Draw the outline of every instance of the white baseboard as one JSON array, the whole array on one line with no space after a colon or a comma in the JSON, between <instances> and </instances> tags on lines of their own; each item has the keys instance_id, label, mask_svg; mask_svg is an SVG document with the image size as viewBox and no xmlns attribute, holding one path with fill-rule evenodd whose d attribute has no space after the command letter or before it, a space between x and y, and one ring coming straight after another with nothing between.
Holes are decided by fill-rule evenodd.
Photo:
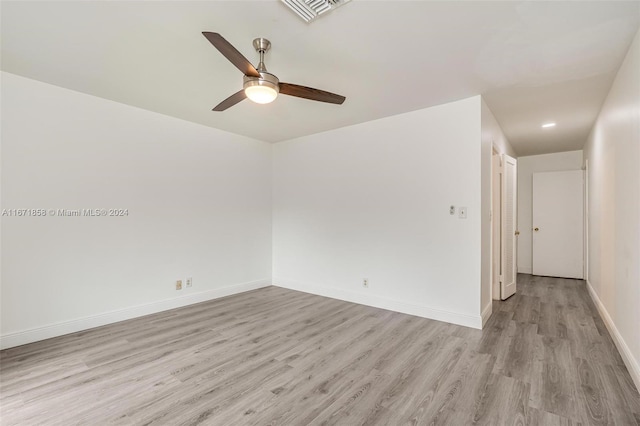
<instances>
[{"instance_id":1,"label":"white baseboard","mask_svg":"<svg viewBox=\"0 0 640 426\"><path fill-rule=\"evenodd\" d=\"M617 348L620 353L625 364L636 386L636 389L640 390L640 365L633 355L621 334L619 332L613 320L595 291L587 279L586 283L588 291L601 316L602 317L607 328L612 337Z\"/></svg>"},{"instance_id":2,"label":"white baseboard","mask_svg":"<svg viewBox=\"0 0 640 426\"><path fill-rule=\"evenodd\" d=\"M313 286L304 284L290 280L282 279L274 279L273 285L303 292L355 303L426 318L478 329L482 329L482 316L475 316L437 309L422 305L417 305L405 302L389 299L374 295L367 295L346 290L341 289Z\"/></svg>"},{"instance_id":3,"label":"white baseboard","mask_svg":"<svg viewBox=\"0 0 640 426\"><path fill-rule=\"evenodd\" d=\"M482 325L483 327L491 316L492 312L492 301L490 301L485 307L482 311L481 315L482 319Z\"/></svg>"},{"instance_id":4,"label":"white baseboard","mask_svg":"<svg viewBox=\"0 0 640 426\"><path fill-rule=\"evenodd\" d=\"M261 280L238 284L228 286L150 303L108 312L88 317L48 325L19 332L12 333L0 336L0 349L5 349L84 330L164 311L252 290L272 285L270 279Z\"/></svg>"},{"instance_id":5,"label":"white baseboard","mask_svg":"<svg viewBox=\"0 0 640 426\"><path fill-rule=\"evenodd\" d=\"M530 267L524 267L518 266L517 271L519 273L528 274L532 274L532 268Z\"/></svg>"}]
</instances>

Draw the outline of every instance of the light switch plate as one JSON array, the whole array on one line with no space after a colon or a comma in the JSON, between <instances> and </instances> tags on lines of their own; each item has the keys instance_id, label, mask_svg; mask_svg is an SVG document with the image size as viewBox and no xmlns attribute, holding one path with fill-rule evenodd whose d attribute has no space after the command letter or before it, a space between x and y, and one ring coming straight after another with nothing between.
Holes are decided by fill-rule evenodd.
<instances>
[{"instance_id":1,"label":"light switch plate","mask_svg":"<svg viewBox=\"0 0 640 426\"><path fill-rule=\"evenodd\" d=\"M466 219L467 217L467 208L465 207L460 207L459 210L459 218L462 219Z\"/></svg>"}]
</instances>

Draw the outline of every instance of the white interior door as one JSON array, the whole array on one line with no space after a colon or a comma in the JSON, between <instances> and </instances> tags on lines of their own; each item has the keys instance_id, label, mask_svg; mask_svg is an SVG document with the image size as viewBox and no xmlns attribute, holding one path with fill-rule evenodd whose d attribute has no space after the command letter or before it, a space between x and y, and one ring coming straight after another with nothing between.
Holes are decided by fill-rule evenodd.
<instances>
[{"instance_id":1,"label":"white interior door","mask_svg":"<svg viewBox=\"0 0 640 426\"><path fill-rule=\"evenodd\" d=\"M532 258L532 271L534 275L583 279L583 234L584 230L583 223L583 197L584 193L583 172L579 170L572 171L533 173Z\"/></svg>"},{"instance_id":2,"label":"white interior door","mask_svg":"<svg viewBox=\"0 0 640 426\"><path fill-rule=\"evenodd\" d=\"M502 268L501 287L501 299L505 300L516 292L516 276L517 278L516 251L517 195L517 160L503 153L502 194L502 255L501 270Z\"/></svg>"}]
</instances>

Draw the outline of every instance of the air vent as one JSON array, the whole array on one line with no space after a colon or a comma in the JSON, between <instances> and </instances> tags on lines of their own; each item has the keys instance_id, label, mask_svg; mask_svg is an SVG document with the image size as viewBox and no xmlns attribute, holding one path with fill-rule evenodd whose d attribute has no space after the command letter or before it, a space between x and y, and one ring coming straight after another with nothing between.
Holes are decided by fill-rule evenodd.
<instances>
[{"instance_id":1,"label":"air vent","mask_svg":"<svg viewBox=\"0 0 640 426\"><path fill-rule=\"evenodd\" d=\"M288 6L292 10L301 18L306 22L311 22L321 15L342 5L349 2L351 0L282 0L282 2Z\"/></svg>"}]
</instances>

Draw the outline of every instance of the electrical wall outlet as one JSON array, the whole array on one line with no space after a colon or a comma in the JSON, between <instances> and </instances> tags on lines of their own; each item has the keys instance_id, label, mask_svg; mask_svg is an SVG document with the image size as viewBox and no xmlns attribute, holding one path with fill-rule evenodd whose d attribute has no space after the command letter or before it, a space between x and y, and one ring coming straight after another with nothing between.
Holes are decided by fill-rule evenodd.
<instances>
[{"instance_id":1,"label":"electrical wall outlet","mask_svg":"<svg viewBox=\"0 0 640 426\"><path fill-rule=\"evenodd\" d=\"M192 277L188 277L186 280L186 286L187 288L191 288L193 284L193 282Z\"/></svg>"},{"instance_id":2,"label":"electrical wall outlet","mask_svg":"<svg viewBox=\"0 0 640 426\"><path fill-rule=\"evenodd\" d=\"M369 287L368 280L369 279L363 279L363 287L367 288Z\"/></svg>"},{"instance_id":3,"label":"electrical wall outlet","mask_svg":"<svg viewBox=\"0 0 640 426\"><path fill-rule=\"evenodd\" d=\"M182 280L177 280L176 283L176 290L181 290L182 288Z\"/></svg>"}]
</instances>

